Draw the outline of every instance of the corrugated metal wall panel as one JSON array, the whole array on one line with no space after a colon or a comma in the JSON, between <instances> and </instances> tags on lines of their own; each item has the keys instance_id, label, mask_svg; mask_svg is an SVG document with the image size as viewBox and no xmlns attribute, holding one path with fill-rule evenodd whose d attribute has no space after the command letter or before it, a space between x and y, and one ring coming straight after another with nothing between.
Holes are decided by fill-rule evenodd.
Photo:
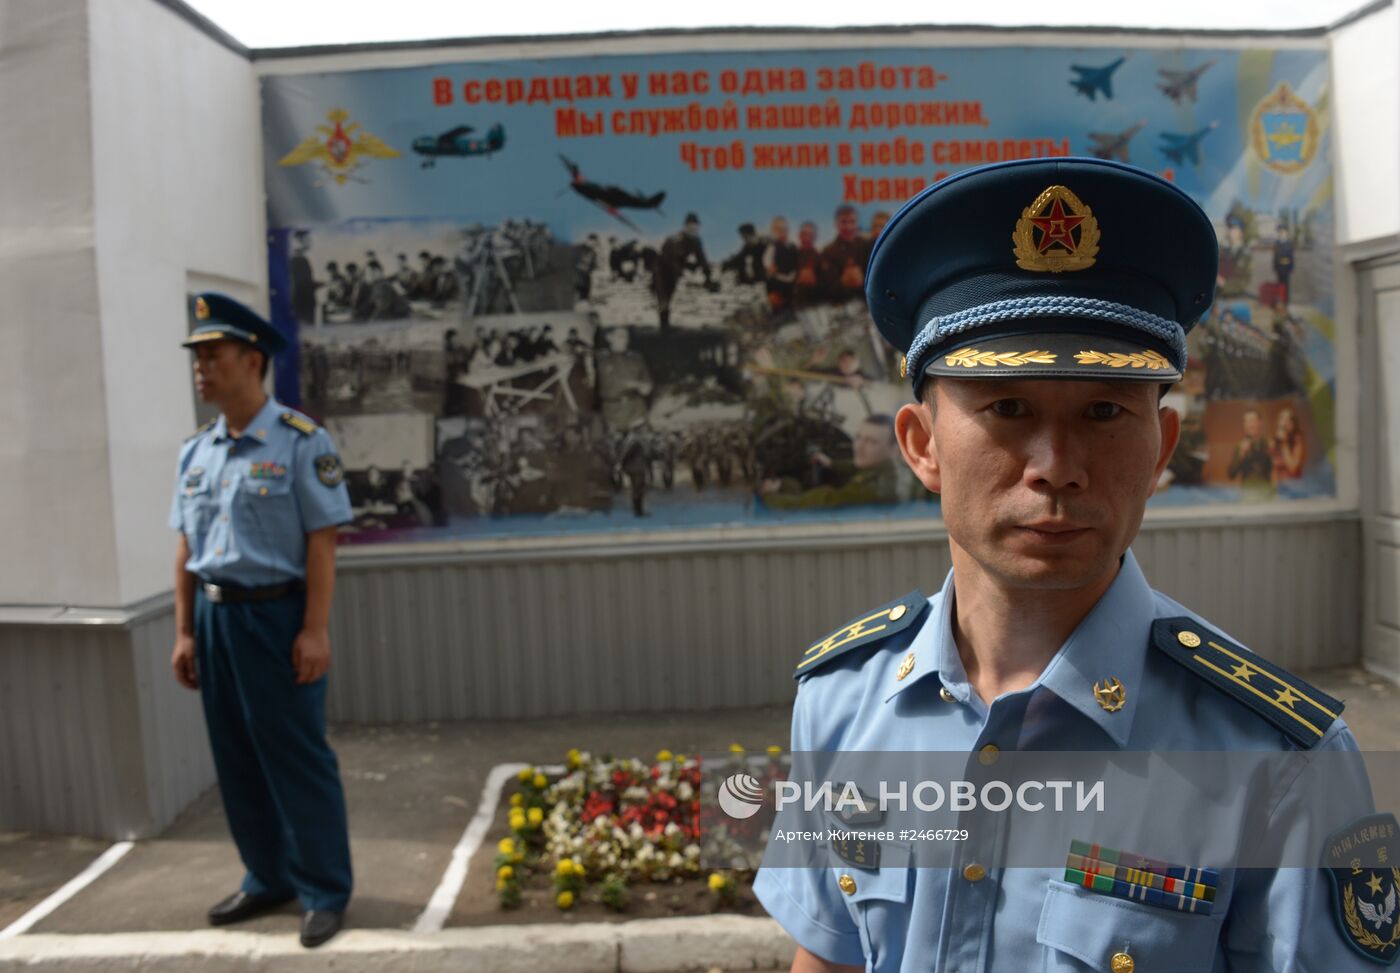
<instances>
[{"instance_id":1,"label":"corrugated metal wall panel","mask_svg":"<svg viewBox=\"0 0 1400 973\"><path fill-rule=\"evenodd\" d=\"M121 665L120 634L97 630L18 628L0 630L0 708L4 731L0 749L3 754L5 799L0 801L0 830L44 830L98 834L104 821L130 828L134 811L122 783L144 779L131 764L131 747L113 747L112 733L122 724L121 713L135 708L130 671ZM139 737L131 743L139 755Z\"/></svg>"},{"instance_id":2,"label":"corrugated metal wall panel","mask_svg":"<svg viewBox=\"0 0 1400 973\"><path fill-rule=\"evenodd\" d=\"M205 728L199 694L178 685L169 666L175 631L173 613L167 611L148 616L131 625L128 635L136 688L140 701L141 739L144 756L150 834L159 833L189 804L215 782L213 763Z\"/></svg>"},{"instance_id":3,"label":"corrugated metal wall panel","mask_svg":"<svg viewBox=\"0 0 1400 973\"><path fill-rule=\"evenodd\" d=\"M335 720L374 722L464 718L511 718L743 706L785 702L792 694L791 668L801 648L860 611L918 586L928 594L940 587L951 563L946 541L848 540L721 551L593 552L463 556L385 563L343 557L334 622L336 658L329 705ZM1291 668L1343 665L1359 659L1359 524L1354 518L1311 521L1199 525L1149 524L1133 547L1152 583L1255 649Z\"/></svg>"},{"instance_id":4,"label":"corrugated metal wall panel","mask_svg":"<svg viewBox=\"0 0 1400 973\"><path fill-rule=\"evenodd\" d=\"M951 565L947 543L933 536L914 541L868 538L685 550L677 547L471 556L342 558L333 621L332 719L353 723L475 718L496 719L719 708L786 703L793 693L792 668L803 647L863 610L914 588L937 591ZM177 687L168 667L174 622L168 606L123 625L0 625L0 830L38 830L112 837L143 836L158 832L214 779L197 695ZM1143 531L1133 548L1152 583L1257 651L1294 670L1356 663L1360 644L1360 524L1354 517L1244 524L1154 524Z\"/></svg>"},{"instance_id":5,"label":"corrugated metal wall panel","mask_svg":"<svg viewBox=\"0 0 1400 973\"><path fill-rule=\"evenodd\" d=\"M0 626L0 831L33 831L77 834L118 839L147 837L157 833L214 780L197 696L176 686L168 664L173 630L172 616L166 611L133 626Z\"/></svg>"}]
</instances>

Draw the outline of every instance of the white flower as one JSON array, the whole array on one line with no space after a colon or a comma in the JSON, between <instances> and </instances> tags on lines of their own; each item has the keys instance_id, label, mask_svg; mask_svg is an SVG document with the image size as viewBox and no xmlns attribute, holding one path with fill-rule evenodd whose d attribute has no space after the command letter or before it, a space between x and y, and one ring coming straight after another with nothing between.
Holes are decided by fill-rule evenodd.
<instances>
[{"instance_id":1,"label":"white flower","mask_svg":"<svg viewBox=\"0 0 1400 973\"><path fill-rule=\"evenodd\" d=\"M698 859L701 854L701 849L699 845L692 843L684 848L684 853L687 858L694 859Z\"/></svg>"},{"instance_id":2,"label":"white flower","mask_svg":"<svg viewBox=\"0 0 1400 973\"><path fill-rule=\"evenodd\" d=\"M676 792L677 798L682 801L688 801L692 799L694 795L694 790L691 784L687 781L682 781L678 786Z\"/></svg>"}]
</instances>

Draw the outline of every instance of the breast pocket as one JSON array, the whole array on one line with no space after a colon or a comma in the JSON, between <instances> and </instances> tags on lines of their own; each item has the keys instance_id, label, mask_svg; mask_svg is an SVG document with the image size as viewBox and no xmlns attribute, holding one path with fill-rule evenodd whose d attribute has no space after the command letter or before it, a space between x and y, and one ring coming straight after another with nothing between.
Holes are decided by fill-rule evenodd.
<instances>
[{"instance_id":1,"label":"breast pocket","mask_svg":"<svg viewBox=\"0 0 1400 973\"><path fill-rule=\"evenodd\" d=\"M1050 880L1037 931L1037 942L1043 946L1044 963L1041 968L1048 973L1085 973L1091 971L1130 969L1135 973L1205 973L1213 968L1220 930L1219 917L1172 911L1081 889L1066 882ZM1132 958L1131 965L1121 960L1116 967L1113 962L1120 953Z\"/></svg>"},{"instance_id":2,"label":"breast pocket","mask_svg":"<svg viewBox=\"0 0 1400 973\"><path fill-rule=\"evenodd\" d=\"M208 528L216 511L217 502L213 496L210 477L204 476L194 486L187 486L181 491L179 503L181 530L189 540L192 547L196 552Z\"/></svg>"},{"instance_id":3,"label":"breast pocket","mask_svg":"<svg viewBox=\"0 0 1400 973\"><path fill-rule=\"evenodd\" d=\"M891 950L901 953L909 925L909 897L914 874L912 869L904 867L865 869L850 865L842 865L832 869L833 878L841 889L858 928L862 947L872 968L879 968Z\"/></svg>"},{"instance_id":4,"label":"breast pocket","mask_svg":"<svg viewBox=\"0 0 1400 973\"><path fill-rule=\"evenodd\" d=\"M240 520L249 526L265 539L301 533L300 519L295 497L290 479L260 479L245 476L239 486L236 500L240 507Z\"/></svg>"}]
</instances>

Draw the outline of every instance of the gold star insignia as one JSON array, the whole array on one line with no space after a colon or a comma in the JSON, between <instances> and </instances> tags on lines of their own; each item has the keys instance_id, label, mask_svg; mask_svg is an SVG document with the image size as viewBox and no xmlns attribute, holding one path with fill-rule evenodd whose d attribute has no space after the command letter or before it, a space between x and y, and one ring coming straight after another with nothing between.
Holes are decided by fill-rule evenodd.
<instances>
[{"instance_id":1,"label":"gold star insignia","mask_svg":"<svg viewBox=\"0 0 1400 973\"><path fill-rule=\"evenodd\" d=\"M1373 871L1369 881L1364 884L1372 891L1373 895L1379 895L1382 887L1382 883L1378 876Z\"/></svg>"},{"instance_id":2,"label":"gold star insignia","mask_svg":"<svg viewBox=\"0 0 1400 973\"><path fill-rule=\"evenodd\" d=\"M1277 702L1282 705L1287 706L1291 709L1294 703L1301 698L1292 691L1291 687L1285 687L1277 692Z\"/></svg>"},{"instance_id":3,"label":"gold star insignia","mask_svg":"<svg viewBox=\"0 0 1400 973\"><path fill-rule=\"evenodd\" d=\"M1246 662L1243 662L1233 668L1233 675L1241 681L1248 682L1252 676L1258 672L1254 669Z\"/></svg>"}]
</instances>

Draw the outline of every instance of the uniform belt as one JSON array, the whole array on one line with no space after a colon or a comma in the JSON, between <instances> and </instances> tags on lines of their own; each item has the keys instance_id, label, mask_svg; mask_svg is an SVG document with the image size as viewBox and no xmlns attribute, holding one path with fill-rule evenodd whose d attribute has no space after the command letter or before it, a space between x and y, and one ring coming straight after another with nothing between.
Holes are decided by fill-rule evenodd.
<instances>
[{"instance_id":1,"label":"uniform belt","mask_svg":"<svg viewBox=\"0 0 1400 973\"><path fill-rule=\"evenodd\" d=\"M256 602L272 600L303 590L304 582L298 579L278 584L259 587L251 587L202 581L201 587L206 599L212 603L225 603Z\"/></svg>"}]
</instances>

